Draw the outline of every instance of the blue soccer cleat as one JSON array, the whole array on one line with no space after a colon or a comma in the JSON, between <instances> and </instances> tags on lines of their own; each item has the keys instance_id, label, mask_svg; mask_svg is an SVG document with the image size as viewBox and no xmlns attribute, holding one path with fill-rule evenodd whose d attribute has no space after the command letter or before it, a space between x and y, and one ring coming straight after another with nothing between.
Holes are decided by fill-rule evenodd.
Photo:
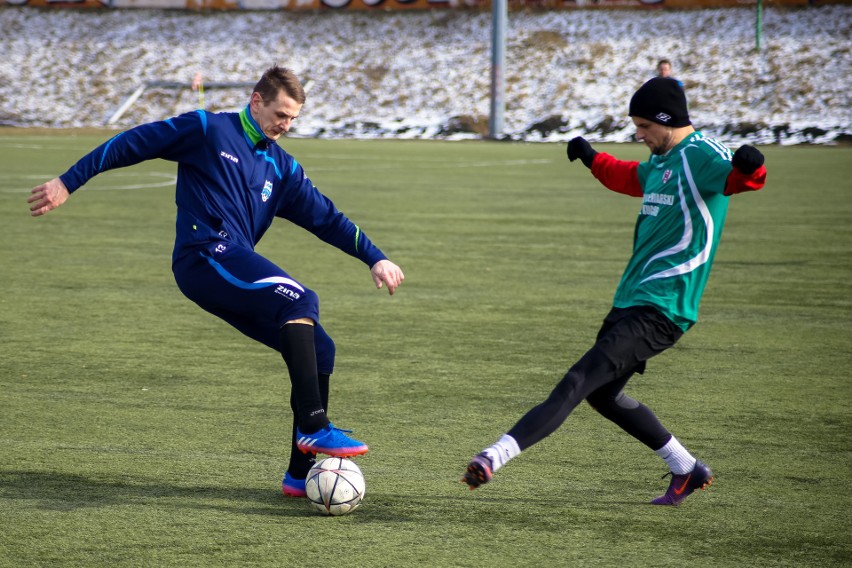
<instances>
[{"instance_id":1,"label":"blue soccer cleat","mask_svg":"<svg viewBox=\"0 0 852 568\"><path fill-rule=\"evenodd\" d=\"M688 496L698 489L703 490L714 482L713 473L707 465L700 461L697 461L692 471L686 474L674 474L670 472L664 476L671 475L672 479L668 488L665 494L652 500L650 504L659 505L665 505L674 506L678 505Z\"/></svg>"},{"instance_id":2,"label":"blue soccer cleat","mask_svg":"<svg viewBox=\"0 0 852 568\"><path fill-rule=\"evenodd\" d=\"M352 457L364 454L369 450L367 445L346 435L351 430L343 430L336 428L332 423L315 433L304 435L297 427L296 436L298 449L304 453L322 453L334 457Z\"/></svg>"},{"instance_id":3,"label":"blue soccer cleat","mask_svg":"<svg viewBox=\"0 0 852 568\"><path fill-rule=\"evenodd\" d=\"M297 479L291 476L291 475L288 471L282 481L282 492L285 496L292 497L306 497L306 479Z\"/></svg>"}]
</instances>

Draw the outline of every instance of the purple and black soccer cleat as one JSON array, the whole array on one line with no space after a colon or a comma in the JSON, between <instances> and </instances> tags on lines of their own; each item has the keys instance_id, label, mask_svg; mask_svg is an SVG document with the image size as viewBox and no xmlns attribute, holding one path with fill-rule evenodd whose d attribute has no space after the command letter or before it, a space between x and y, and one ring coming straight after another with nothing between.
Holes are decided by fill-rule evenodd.
<instances>
[{"instance_id":1,"label":"purple and black soccer cleat","mask_svg":"<svg viewBox=\"0 0 852 568\"><path fill-rule=\"evenodd\" d=\"M665 475L672 475L672 480L665 494L651 501L651 504L675 506L680 504L684 499L698 489L704 489L712 484L713 479L713 473L707 465L700 461L697 461L692 471L686 474L674 474L671 472Z\"/></svg>"},{"instance_id":2,"label":"purple and black soccer cleat","mask_svg":"<svg viewBox=\"0 0 852 568\"><path fill-rule=\"evenodd\" d=\"M483 452L475 456L468 465L466 471L461 480L462 483L466 483L472 491L491 480L493 476L492 463L490 458Z\"/></svg>"}]
</instances>

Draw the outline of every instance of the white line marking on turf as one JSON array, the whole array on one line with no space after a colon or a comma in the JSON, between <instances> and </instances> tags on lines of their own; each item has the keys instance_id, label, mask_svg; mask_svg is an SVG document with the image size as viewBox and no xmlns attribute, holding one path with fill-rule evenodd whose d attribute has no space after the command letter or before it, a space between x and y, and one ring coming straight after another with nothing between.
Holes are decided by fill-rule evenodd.
<instances>
[{"instance_id":1,"label":"white line marking on turf","mask_svg":"<svg viewBox=\"0 0 852 568\"><path fill-rule=\"evenodd\" d=\"M172 173L156 172L150 172L143 174L129 172L122 174L110 174L111 177L127 177L131 176L135 178L144 177L163 178L163 181L152 182L139 184L100 186L95 185L91 186L87 185L83 186L79 191L104 191L157 188L164 187L174 187L176 183L176 175ZM10 176L11 178L30 179L42 182L52 179L51 175L42 175L26 174L28 175ZM25 188L23 189L0 189L0 193L30 193L31 188Z\"/></svg>"}]
</instances>

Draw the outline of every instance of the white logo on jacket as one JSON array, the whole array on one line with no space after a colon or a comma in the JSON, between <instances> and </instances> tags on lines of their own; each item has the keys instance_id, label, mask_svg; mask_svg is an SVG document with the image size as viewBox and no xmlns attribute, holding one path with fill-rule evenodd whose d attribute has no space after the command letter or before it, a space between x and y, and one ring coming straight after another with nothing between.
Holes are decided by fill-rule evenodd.
<instances>
[{"instance_id":1,"label":"white logo on jacket","mask_svg":"<svg viewBox=\"0 0 852 568\"><path fill-rule=\"evenodd\" d=\"M224 151L220 151L220 156L229 160L235 163L239 163L239 159L236 157Z\"/></svg>"}]
</instances>

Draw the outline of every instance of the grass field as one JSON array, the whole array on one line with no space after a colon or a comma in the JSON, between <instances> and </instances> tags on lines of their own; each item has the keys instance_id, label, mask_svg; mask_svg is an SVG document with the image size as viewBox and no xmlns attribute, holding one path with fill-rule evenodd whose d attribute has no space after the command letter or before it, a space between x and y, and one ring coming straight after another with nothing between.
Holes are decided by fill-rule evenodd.
<instances>
[{"instance_id":1,"label":"grass field","mask_svg":"<svg viewBox=\"0 0 852 568\"><path fill-rule=\"evenodd\" d=\"M304 501L283 499L279 491L289 445L289 383L279 355L246 339L180 296L169 271L174 219L172 164L152 162L100 176L47 217L30 218L26 201L29 188L62 172L109 133L48 134L2 130L0 136L0 221L3 233L0 316L0 567L203 566L464 566L819 567L852 565L852 444L852 283L852 152L847 148L765 148L770 183L763 191L734 198L698 325L628 386L630 394L648 404L686 445L716 470L716 483L678 508L656 508L646 504L668 486L658 457L582 405L561 429L499 472L492 484L472 493L457 482L468 460L547 394L568 366L590 346L629 254L638 201L603 190L583 166L565 161L564 145L532 144L289 140L284 145L303 163L313 180L406 271L406 281L393 298L373 289L366 267L283 221L272 228L258 249L321 294L324 324L339 345L329 415L372 447L359 461L367 479L367 498L357 513L341 518L321 518ZM621 158L644 159L643 145L599 146Z\"/></svg>"}]
</instances>

